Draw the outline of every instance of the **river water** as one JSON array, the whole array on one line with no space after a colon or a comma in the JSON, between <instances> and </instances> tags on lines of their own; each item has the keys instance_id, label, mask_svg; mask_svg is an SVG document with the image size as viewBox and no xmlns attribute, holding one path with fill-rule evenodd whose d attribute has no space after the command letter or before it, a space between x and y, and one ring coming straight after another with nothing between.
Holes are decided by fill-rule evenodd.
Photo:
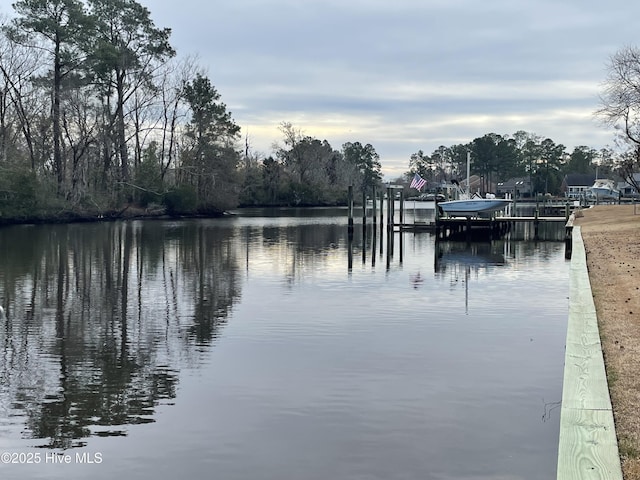
<instances>
[{"instance_id":1,"label":"river water","mask_svg":"<svg viewBox=\"0 0 640 480\"><path fill-rule=\"evenodd\" d=\"M0 229L0 301L7 313L0 323L0 473L1 479L167 479L178 478L269 479L547 479L555 476L568 300L568 268L562 242L506 239L472 244L437 241L428 233L396 233L392 239L357 224L349 242L345 209L255 210L224 219L127 222L7 227ZM406 215L422 219L427 213L409 209Z\"/></svg>"}]
</instances>

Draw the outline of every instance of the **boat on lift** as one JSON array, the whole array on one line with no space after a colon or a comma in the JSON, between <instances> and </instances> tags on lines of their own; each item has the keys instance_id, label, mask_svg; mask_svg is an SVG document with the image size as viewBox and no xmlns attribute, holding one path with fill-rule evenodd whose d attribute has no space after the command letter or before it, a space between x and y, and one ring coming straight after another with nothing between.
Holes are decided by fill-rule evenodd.
<instances>
[{"instance_id":1,"label":"boat on lift","mask_svg":"<svg viewBox=\"0 0 640 480\"><path fill-rule=\"evenodd\" d=\"M617 189L614 181L609 179L596 179L593 185L589 189L592 195L599 199L618 199L621 193Z\"/></svg>"},{"instance_id":2,"label":"boat on lift","mask_svg":"<svg viewBox=\"0 0 640 480\"><path fill-rule=\"evenodd\" d=\"M464 190L456 183L458 190L458 199L444 202L439 202L438 205L444 213L450 216L455 216L474 217L486 215L503 209L511 203L511 200L507 199L496 198L494 194L488 194L484 199L478 195L470 195L469 191L470 181L470 152L467 152L467 177L466 190Z\"/></svg>"}]
</instances>

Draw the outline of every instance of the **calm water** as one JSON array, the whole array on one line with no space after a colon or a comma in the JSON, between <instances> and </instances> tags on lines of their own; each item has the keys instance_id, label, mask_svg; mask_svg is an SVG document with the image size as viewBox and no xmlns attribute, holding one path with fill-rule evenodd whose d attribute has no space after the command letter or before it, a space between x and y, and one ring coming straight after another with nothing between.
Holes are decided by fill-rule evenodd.
<instances>
[{"instance_id":1,"label":"calm water","mask_svg":"<svg viewBox=\"0 0 640 480\"><path fill-rule=\"evenodd\" d=\"M568 297L568 270L562 242L495 241L470 245L436 241L427 233L394 235L391 255L388 239L356 226L353 243L348 240L344 210L316 209L273 212L256 209L228 219L12 227L0 229L0 301L8 313L0 323L0 449L10 460L35 462L27 465L0 465L0 478L109 479L227 478L231 479L547 479L555 476ZM409 209L407 215L422 218L430 212Z\"/></svg>"}]
</instances>

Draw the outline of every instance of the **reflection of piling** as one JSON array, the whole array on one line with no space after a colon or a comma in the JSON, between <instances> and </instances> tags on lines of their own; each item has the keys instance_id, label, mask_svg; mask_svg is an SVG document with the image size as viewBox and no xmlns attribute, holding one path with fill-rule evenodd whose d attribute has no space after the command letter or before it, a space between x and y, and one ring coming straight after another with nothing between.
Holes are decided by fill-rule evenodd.
<instances>
[{"instance_id":1,"label":"reflection of piling","mask_svg":"<svg viewBox=\"0 0 640 480\"><path fill-rule=\"evenodd\" d=\"M348 271L351 272L353 267L353 237L352 230L350 230L350 232L348 236Z\"/></svg>"},{"instance_id":2,"label":"reflection of piling","mask_svg":"<svg viewBox=\"0 0 640 480\"><path fill-rule=\"evenodd\" d=\"M402 266L403 260L403 243L404 245L402 232L401 230L398 238L399 240L399 262Z\"/></svg>"},{"instance_id":3,"label":"reflection of piling","mask_svg":"<svg viewBox=\"0 0 640 480\"><path fill-rule=\"evenodd\" d=\"M361 247L361 252L362 264L364 265L366 262L366 245L367 241L366 228L363 228L363 233Z\"/></svg>"},{"instance_id":4,"label":"reflection of piling","mask_svg":"<svg viewBox=\"0 0 640 480\"><path fill-rule=\"evenodd\" d=\"M374 268L375 266L376 258L377 240L377 236L374 227L374 232L372 238L371 258L372 258L371 264Z\"/></svg>"},{"instance_id":5,"label":"reflection of piling","mask_svg":"<svg viewBox=\"0 0 640 480\"><path fill-rule=\"evenodd\" d=\"M393 230L388 228L387 233L387 240L386 263L386 269L388 270L390 269L391 259L393 257L394 239L393 234Z\"/></svg>"},{"instance_id":6,"label":"reflection of piling","mask_svg":"<svg viewBox=\"0 0 640 480\"><path fill-rule=\"evenodd\" d=\"M387 270L390 266L390 260L393 255L393 239L394 217L394 206L393 189L389 187L387 189L387 253L386 257L387 263Z\"/></svg>"},{"instance_id":7,"label":"reflection of piling","mask_svg":"<svg viewBox=\"0 0 640 480\"><path fill-rule=\"evenodd\" d=\"M348 270L351 271L353 266L353 245L354 223L353 217L354 211L354 206L353 187L351 184L348 188Z\"/></svg>"}]
</instances>

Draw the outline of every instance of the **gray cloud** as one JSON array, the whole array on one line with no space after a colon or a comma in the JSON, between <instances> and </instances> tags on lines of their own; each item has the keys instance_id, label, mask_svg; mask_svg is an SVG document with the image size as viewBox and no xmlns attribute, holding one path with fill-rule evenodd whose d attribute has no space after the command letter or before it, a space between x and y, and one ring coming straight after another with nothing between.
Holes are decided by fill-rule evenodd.
<instances>
[{"instance_id":1,"label":"gray cloud","mask_svg":"<svg viewBox=\"0 0 640 480\"><path fill-rule=\"evenodd\" d=\"M521 129L551 138L571 149L579 144L599 148L612 141L612 133L603 130L591 115L598 105L598 89L605 76L605 63L616 50L635 41L637 34L633 20L640 12L640 6L632 3L619 10L596 1L566 0L541 1L403 0L298 1L292 0L213 2L184 0L177 4L158 0L144 2L158 26L173 28L172 42L181 55L197 54L243 130L248 132L256 149L269 155L271 144L279 138L278 123L289 120L310 135L326 139L336 148L346 141L370 142L380 154L385 173L395 175L407 169L409 155L420 148L429 153L442 144L465 143L486 133L511 134Z\"/></svg>"}]
</instances>

